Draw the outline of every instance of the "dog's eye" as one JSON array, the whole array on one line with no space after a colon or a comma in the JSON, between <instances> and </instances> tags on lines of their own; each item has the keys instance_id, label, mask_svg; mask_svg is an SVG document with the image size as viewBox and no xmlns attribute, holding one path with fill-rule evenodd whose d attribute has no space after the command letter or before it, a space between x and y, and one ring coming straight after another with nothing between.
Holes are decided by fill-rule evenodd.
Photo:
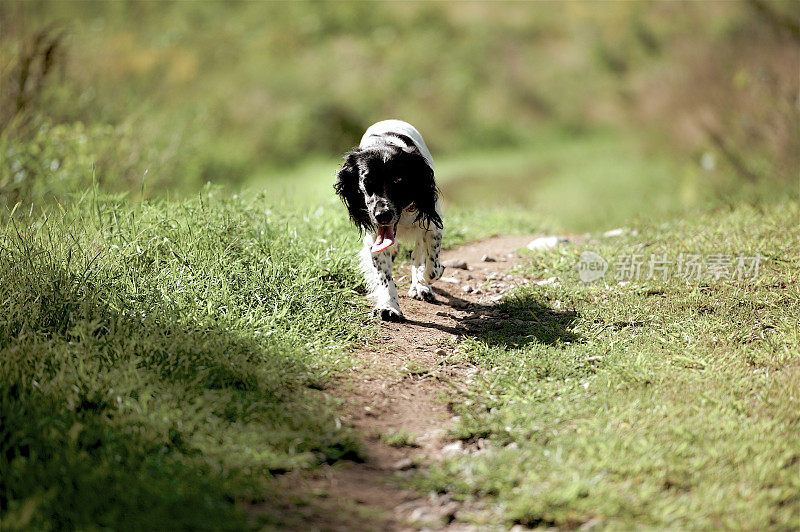
<instances>
[{"instance_id":1,"label":"dog's eye","mask_svg":"<svg viewBox=\"0 0 800 532\"><path fill-rule=\"evenodd\" d=\"M367 193L371 194L377 191L378 187L378 186L377 182L373 179L365 179L363 182L364 189Z\"/></svg>"}]
</instances>

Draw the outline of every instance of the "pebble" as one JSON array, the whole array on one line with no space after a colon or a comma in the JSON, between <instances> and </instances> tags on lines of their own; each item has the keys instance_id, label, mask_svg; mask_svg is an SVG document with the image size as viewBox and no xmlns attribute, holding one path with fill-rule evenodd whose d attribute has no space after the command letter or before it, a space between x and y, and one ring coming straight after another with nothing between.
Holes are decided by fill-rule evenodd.
<instances>
[{"instance_id":1,"label":"pebble","mask_svg":"<svg viewBox=\"0 0 800 532\"><path fill-rule=\"evenodd\" d=\"M545 279L534 281L534 284L541 286L542 285L556 284L556 281L558 281L558 277L550 277Z\"/></svg>"},{"instance_id":2,"label":"pebble","mask_svg":"<svg viewBox=\"0 0 800 532\"><path fill-rule=\"evenodd\" d=\"M616 237L621 236L626 233L625 229L621 228L614 228L616 229L609 230L603 233L603 237L609 238L610 237Z\"/></svg>"},{"instance_id":3,"label":"pebble","mask_svg":"<svg viewBox=\"0 0 800 532\"><path fill-rule=\"evenodd\" d=\"M441 449L442 454L456 454L461 452L463 448L463 444L460 440L449 444L445 446Z\"/></svg>"},{"instance_id":4,"label":"pebble","mask_svg":"<svg viewBox=\"0 0 800 532\"><path fill-rule=\"evenodd\" d=\"M444 349L440 348L435 351L435 354L439 356L443 356L447 355L447 353Z\"/></svg>"},{"instance_id":5,"label":"pebble","mask_svg":"<svg viewBox=\"0 0 800 532\"><path fill-rule=\"evenodd\" d=\"M481 261L484 262L495 262L497 261L495 257L488 255L484 255L481 257Z\"/></svg>"},{"instance_id":6,"label":"pebble","mask_svg":"<svg viewBox=\"0 0 800 532\"><path fill-rule=\"evenodd\" d=\"M444 311L438 310L440 311L436 311L435 314L437 316L449 316L449 314L445 311Z\"/></svg>"},{"instance_id":7,"label":"pebble","mask_svg":"<svg viewBox=\"0 0 800 532\"><path fill-rule=\"evenodd\" d=\"M468 265L466 261L462 259L453 259L447 260L442 262L442 265L447 268L460 269L464 270L468 270Z\"/></svg>"},{"instance_id":8,"label":"pebble","mask_svg":"<svg viewBox=\"0 0 800 532\"><path fill-rule=\"evenodd\" d=\"M462 288L463 291L467 293L471 293L473 292L473 288L472 287L468 285L464 285Z\"/></svg>"},{"instance_id":9,"label":"pebble","mask_svg":"<svg viewBox=\"0 0 800 532\"><path fill-rule=\"evenodd\" d=\"M411 458L403 458L394 463L392 467L396 470L407 470L416 467Z\"/></svg>"},{"instance_id":10,"label":"pebble","mask_svg":"<svg viewBox=\"0 0 800 532\"><path fill-rule=\"evenodd\" d=\"M555 247L560 244L568 243L570 241L566 238L557 236L543 236L545 237L540 237L533 240L527 245L527 248L532 250L547 249Z\"/></svg>"},{"instance_id":11,"label":"pebble","mask_svg":"<svg viewBox=\"0 0 800 532\"><path fill-rule=\"evenodd\" d=\"M439 278L440 281L452 284L458 284L459 280L455 278L451 277L443 277L445 276Z\"/></svg>"},{"instance_id":12,"label":"pebble","mask_svg":"<svg viewBox=\"0 0 800 532\"><path fill-rule=\"evenodd\" d=\"M593 517L585 522L580 526L579 530L592 530L603 525L603 519L599 517Z\"/></svg>"}]
</instances>

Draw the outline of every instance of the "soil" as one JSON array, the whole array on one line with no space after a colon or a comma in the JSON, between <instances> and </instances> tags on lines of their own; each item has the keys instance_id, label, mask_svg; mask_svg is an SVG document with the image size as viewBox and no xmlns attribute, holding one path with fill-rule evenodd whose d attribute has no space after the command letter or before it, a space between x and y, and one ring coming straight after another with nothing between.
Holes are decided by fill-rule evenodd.
<instances>
[{"instance_id":1,"label":"soil","mask_svg":"<svg viewBox=\"0 0 800 532\"><path fill-rule=\"evenodd\" d=\"M479 370L453 356L459 337L479 332L486 321L501 317L494 306L504 292L527 281L505 273L517 262L515 251L531 241L531 237L502 236L471 243L443 253L443 261L463 259L470 269L446 268L443 278L433 284L437 303L418 301L405 296L409 285L409 267L402 264L395 268L401 307L407 320L404 324L383 322L376 341L353 352L358 367L351 373L337 378L337 382L326 392L342 398L346 405L342 422L353 427L362 439L364 462L343 461L313 472L290 472L278 480L287 493L304 493L306 498L286 502L286 513L301 530L474 530L458 518L478 508L479 502L456 502L446 495L423 494L402 488L403 477L449 454L476 451L482 442L466 444L447 435L455 416L446 400L468 384ZM410 441L387 443L386 436L399 434L411 434ZM258 515L258 506L253 506L251 512Z\"/></svg>"}]
</instances>

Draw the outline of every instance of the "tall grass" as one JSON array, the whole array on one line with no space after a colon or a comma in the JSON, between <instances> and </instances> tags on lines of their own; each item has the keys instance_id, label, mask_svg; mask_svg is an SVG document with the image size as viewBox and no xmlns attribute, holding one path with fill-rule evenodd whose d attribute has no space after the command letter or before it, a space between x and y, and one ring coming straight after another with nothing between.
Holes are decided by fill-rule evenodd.
<instances>
[{"instance_id":1,"label":"tall grass","mask_svg":"<svg viewBox=\"0 0 800 532\"><path fill-rule=\"evenodd\" d=\"M271 499L269 481L275 473L358 455L358 444L339 422L328 400L318 392L330 374L349 367L342 349L361 333L367 315L353 297L362 290L343 216L325 211L290 214L274 211L263 198L248 200L219 198L212 189L182 203L131 204L90 193L80 202L31 217L19 213L4 222L0 244L0 501L3 528L93 527L130 528L240 528L247 517L236 501Z\"/></svg>"}]
</instances>

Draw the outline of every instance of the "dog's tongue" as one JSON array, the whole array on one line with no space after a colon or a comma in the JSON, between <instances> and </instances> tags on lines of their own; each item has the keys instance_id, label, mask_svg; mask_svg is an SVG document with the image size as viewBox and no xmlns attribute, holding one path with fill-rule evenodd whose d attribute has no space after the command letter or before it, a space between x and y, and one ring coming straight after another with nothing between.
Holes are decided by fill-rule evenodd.
<instances>
[{"instance_id":1,"label":"dog's tongue","mask_svg":"<svg viewBox=\"0 0 800 532\"><path fill-rule=\"evenodd\" d=\"M392 226L379 226L376 240L370 250L374 253L378 253L383 251L393 244L395 238L394 231Z\"/></svg>"}]
</instances>

